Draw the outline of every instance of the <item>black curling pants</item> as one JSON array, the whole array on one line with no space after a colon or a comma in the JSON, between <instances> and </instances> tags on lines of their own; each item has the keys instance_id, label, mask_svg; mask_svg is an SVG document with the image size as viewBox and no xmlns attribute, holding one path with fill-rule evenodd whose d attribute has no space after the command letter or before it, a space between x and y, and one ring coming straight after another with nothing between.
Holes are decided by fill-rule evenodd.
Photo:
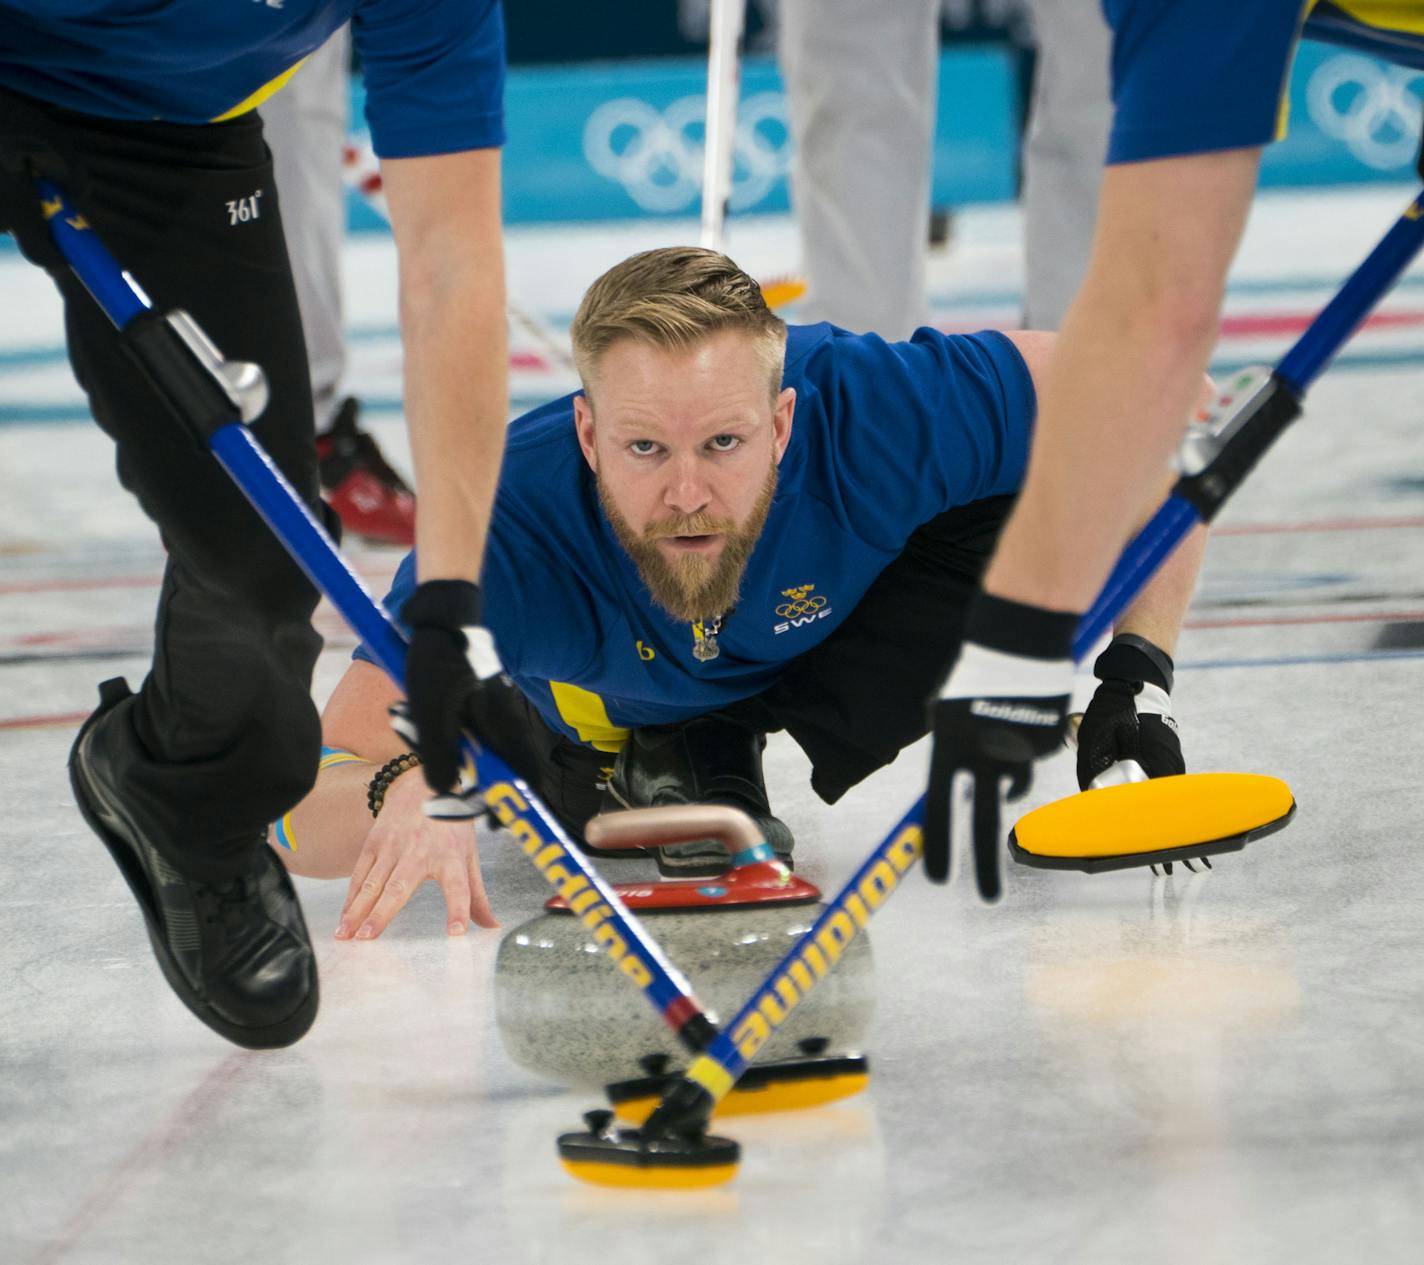
<instances>
[{"instance_id":1,"label":"black curling pants","mask_svg":"<svg viewBox=\"0 0 1424 1265\"><path fill-rule=\"evenodd\" d=\"M159 310L187 309L229 359L255 361L269 377L270 403L252 431L295 487L315 508L318 504L310 385L299 315L267 149L257 115L201 126L104 120L0 92L0 228L13 231L27 257L49 269L63 297L69 357L97 422L116 443L118 478L160 530L168 558L156 617L154 661L136 699L104 726L102 757L153 841L180 869L199 877L220 878L235 871L261 842L266 827L308 791L319 759L320 726L310 695L310 675L321 641L309 623L318 596L215 460L159 397L93 299L56 260L20 157L67 184L85 217Z\"/></svg>"}]
</instances>

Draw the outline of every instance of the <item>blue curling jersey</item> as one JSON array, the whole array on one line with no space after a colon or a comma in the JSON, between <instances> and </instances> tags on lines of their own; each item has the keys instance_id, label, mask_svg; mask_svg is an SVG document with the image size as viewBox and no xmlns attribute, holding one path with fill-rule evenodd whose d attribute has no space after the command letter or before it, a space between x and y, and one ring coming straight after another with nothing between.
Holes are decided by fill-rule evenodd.
<instances>
[{"instance_id":1,"label":"blue curling jersey","mask_svg":"<svg viewBox=\"0 0 1424 1265\"><path fill-rule=\"evenodd\" d=\"M1288 80L1296 44L1300 35L1373 53L1418 69L1424 67L1424 0L1103 0L1103 11L1113 30L1112 72L1114 119L1109 142L1108 163L1125 163L1264 145L1285 135Z\"/></svg>"},{"instance_id":2,"label":"blue curling jersey","mask_svg":"<svg viewBox=\"0 0 1424 1265\"><path fill-rule=\"evenodd\" d=\"M1000 333L948 336L923 328L909 342L890 344L873 335L853 335L825 324L790 328L783 383L797 391L792 430L764 530L745 568L738 604L717 633L720 655L703 663L694 657L692 627L655 606L600 507L594 477L577 443L570 395L511 422L481 580L485 616L506 669L553 728L601 750L617 751L630 727L676 722L756 694L771 685L784 664L821 642L844 620L917 527L949 508L1017 490L1023 479L1035 406L1034 384L1016 347ZM385 604L396 617L415 584L414 554L403 560Z\"/></svg>"},{"instance_id":3,"label":"blue curling jersey","mask_svg":"<svg viewBox=\"0 0 1424 1265\"><path fill-rule=\"evenodd\" d=\"M499 0L0 0L0 86L84 113L110 118L194 124L226 120L254 108L283 85L300 63L349 19L363 64L367 91L366 111L375 152L382 157L413 157L500 146L503 142L504 29Z\"/></svg>"}]
</instances>

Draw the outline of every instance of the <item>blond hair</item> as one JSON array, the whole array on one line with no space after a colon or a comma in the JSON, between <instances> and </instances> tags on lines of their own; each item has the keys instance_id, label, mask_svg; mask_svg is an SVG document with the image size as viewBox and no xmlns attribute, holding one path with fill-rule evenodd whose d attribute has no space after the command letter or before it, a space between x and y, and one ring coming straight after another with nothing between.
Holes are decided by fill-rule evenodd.
<instances>
[{"instance_id":1,"label":"blond hair","mask_svg":"<svg viewBox=\"0 0 1424 1265\"><path fill-rule=\"evenodd\" d=\"M750 333L768 375L772 397L781 389L787 325L769 309L757 283L724 254L698 247L669 247L641 252L619 263L596 280L583 297L571 328L574 359L587 391L604 354L616 341L631 339L662 350L686 351L711 334L728 328Z\"/></svg>"}]
</instances>

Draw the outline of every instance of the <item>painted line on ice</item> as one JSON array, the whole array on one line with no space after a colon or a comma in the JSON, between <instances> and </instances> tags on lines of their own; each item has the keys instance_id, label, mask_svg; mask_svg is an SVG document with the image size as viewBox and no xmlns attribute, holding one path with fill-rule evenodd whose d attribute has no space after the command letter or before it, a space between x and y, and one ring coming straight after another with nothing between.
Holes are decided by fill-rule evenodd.
<instances>
[{"instance_id":1,"label":"painted line on ice","mask_svg":"<svg viewBox=\"0 0 1424 1265\"><path fill-rule=\"evenodd\" d=\"M147 588L158 587L163 579L160 573L146 576L116 577L91 577L64 579L0 582L0 597L63 592L85 592L98 589L115 588ZM394 560L390 566L375 567L357 565L355 569L362 579L372 583L388 582L394 577L399 562Z\"/></svg>"},{"instance_id":2,"label":"painted line on ice","mask_svg":"<svg viewBox=\"0 0 1424 1265\"><path fill-rule=\"evenodd\" d=\"M0 731L57 727L63 726L72 727L79 725L91 712L87 711L28 715L5 718L0 718Z\"/></svg>"},{"instance_id":3,"label":"painted line on ice","mask_svg":"<svg viewBox=\"0 0 1424 1265\"><path fill-rule=\"evenodd\" d=\"M149 1128L137 1130L135 1143L112 1162L105 1162L75 1198L67 1199L69 1210L65 1221L47 1235L27 1261L27 1265L56 1265L66 1259L128 1200L136 1184L147 1191L178 1168L185 1153L193 1150L196 1138L203 1144L212 1136L215 1120L242 1093L255 1084L260 1091L266 1074L264 1061L243 1050L226 1054ZM357 955L326 951L323 944L318 958L321 981L344 980ZM91 1248L84 1256L109 1256L100 1250ZM63 1188L66 1196L75 1189L73 1179ZM414 1142L421 1140L418 1132L411 1135Z\"/></svg>"},{"instance_id":4,"label":"painted line on ice","mask_svg":"<svg viewBox=\"0 0 1424 1265\"><path fill-rule=\"evenodd\" d=\"M57 342L0 347L0 368L9 369L68 363L68 353L65 344ZM399 344L400 332L397 325L389 323L349 327L343 332L346 344L365 344L387 341ZM557 367L545 356L538 352L516 347L509 352L510 368L522 371L550 371Z\"/></svg>"},{"instance_id":5,"label":"painted line on ice","mask_svg":"<svg viewBox=\"0 0 1424 1265\"><path fill-rule=\"evenodd\" d=\"M1254 659L1242 658L1183 661L1176 665L1178 671L1203 671L1223 669L1314 666L1386 660L1424 660L1424 650L1383 651L1277 657Z\"/></svg>"},{"instance_id":6,"label":"painted line on ice","mask_svg":"<svg viewBox=\"0 0 1424 1265\"><path fill-rule=\"evenodd\" d=\"M1233 297L1249 295L1276 295L1294 293L1321 292L1322 304L1334 295L1348 275L1348 267L1338 274L1324 275L1294 275L1278 277L1245 278L1229 281L1227 289L1228 306ZM1022 287L1006 288L996 289L935 291L928 298L934 308L996 307L1023 308L1026 295ZM1405 274L1394 284L1395 291L1424 288L1424 275Z\"/></svg>"},{"instance_id":7,"label":"painted line on ice","mask_svg":"<svg viewBox=\"0 0 1424 1265\"><path fill-rule=\"evenodd\" d=\"M77 592L111 588L133 588L156 587L161 583L161 575L118 577L96 577L67 580L62 579L12 582L0 582L0 596L20 594L33 594L70 591Z\"/></svg>"},{"instance_id":8,"label":"painted line on ice","mask_svg":"<svg viewBox=\"0 0 1424 1265\"><path fill-rule=\"evenodd\" d=\"M1356 518L1274 523L1254 523L1230 524L1214 527L1211 533L1213 537L1295 533L1330 533L1424 528L1424 515L1380 519Z\"/></svg>"},{"instance_id":9,"label":"painted line on ice","mask_svg":"<svg viewBox=\"0 0 1424 1265\"><path fill-rule=\"evenodd\" d=\"M47 1236L37 1252L29 1258L29 1265L53 1265L67 1256L121 1202L136 1181L168 1166L183 1147L190 1145L194 1131L210 1123L220 1109L229 1102L238 1086L259 1076L258 1063L240 1051L226 1056L189 1090L163 1118L145 1132L131 1148L113 1164L105 1165L100 1175L72 1205L67 1220Z\"/></svg>"},{"instance_id":10,"label":"painted line on ice","mask_svg":"<svg viewBox=\"0 0 1424 1265\"><path fill-rule=\"evenodd\" d=\"M80 646L76 648L26 652L0 653L0 669L35 665L44 666L79 663L94 663L117 660L146 660L152 657L152 638L144 642L118 646ZM322 635L324 651L345 651L354 649L358 642L348 632L344 637L334 628L322 626L316 630Z\"/></svg>"},{"instance_id":11,"label":"painted line on ice","mask_svg":"<svg viewBox=\"0 0 1424 1265\"><path fill-rule=\"evenodd\" d=\"M1218 337L1221 342L1236 340L1297 337L1304 332L1319 313L1319 308L1260 312L1226 312L1220 319ZM1390 310L1372 314L1355 332L1394 330L1424 327L1424 310ZM975 315L971 308L968 319L951 313L944 318L933 322L935 328L946 334L967 334L983 329L985 321L993 322L998 312L982 311Z\"/></svg>"},{"instance_id":12,"label":"painted line on ice","mask_svg":"<svg viewBox=\"0 0 1424 1265\"><path fill-rule=\"evenodd\" d=\"M31 403L10 401L0 403L0 427L30 425L73 424L93 424L92 417L84 403ZM401 416L405 406L398 397L361 396L361 404L364 414L383 416ZM532 411L559 397L562 391L557 387L546 392L535 395L512 395L509 404L512 416ZM1419 354L1424 361L1424 350Z\"/></svg>"},{"instance_id":13,"label":"painted line on ice","mask_svg":"<svg viewBox=\"0 0 1424 1265\"><path fill-rule=\"evenodd\" d=\"M1352 623L1408 623L1424 621L1424 611L1406 611L1408 612L1358 613L1282 616L1237 617L1218 619L1208 618L1198 619L1188 618L1183 625L1184 629L1202 630L1278 626L1303 626Z\"/></svg>"}]
</instances>

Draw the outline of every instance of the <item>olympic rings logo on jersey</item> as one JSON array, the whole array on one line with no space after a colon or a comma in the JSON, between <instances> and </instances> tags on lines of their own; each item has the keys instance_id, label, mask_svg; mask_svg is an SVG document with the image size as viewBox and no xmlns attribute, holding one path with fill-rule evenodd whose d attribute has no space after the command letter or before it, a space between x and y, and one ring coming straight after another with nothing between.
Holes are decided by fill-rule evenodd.
<instances>
[{"instance_id":1,"label":"olympic rings logo on jersey","mask_svg":"<svg viewBox=\"0 0 1424 1265\"><path fill-rule=\"evenodd\" d=\"M662 111L639 98L624 97L602 103L588 116L583 133L584 155L596 174L621 185L642 209L655 212L675 212L689 208L700 195L704 146L701 133L705 122L706 101L702 95L681 97ZM733 147L732 210L741 210L760 202L789 171L791 151L789 120L784 93L765 92L748 96L740 103Z\"/></svg>"},{"instance_id":2,"label":"olympic rings logo on jersey","mask_svg":"<svg viewBox=\"0 0 1424 1265\"><path fill-rule=\"evenodd\" d=\"M1377 170L1389 170L1412 164L1417 154L1424 106L1418 86L1424 75L1406 67L1387 66L1354 54L1338 54L1321 63L1310 78L1306 94L1307 110L1313 122L1330 137L1344 141L1355 158Z\"/></svg>"},{"instance_id":3,"label":"olympic rings logo on jersey","mask_svg":"<svg viewBox=\"0 0 1424 1265\"><path fill-rule=\"evenodd\" d=\"M776 614L787 619L808 615L825 607L828 599L820 594L808 598L782 604L776 607Z\"/></svg>"},{"instance_id":4,"label":"olympic rings logo on jersey","mask_svg":"<svg viewBox=\"0 0 1424 1265\"><path fill-rule=\"evenodd\" d=\"M807 583L782 590L780 595L791 600L776 606L775 613L784 621L774 625L773 634L782 634L794 628L813 624L831 614L827 596L813 593L815 584Z\"/></svg>"}]
</instances>

